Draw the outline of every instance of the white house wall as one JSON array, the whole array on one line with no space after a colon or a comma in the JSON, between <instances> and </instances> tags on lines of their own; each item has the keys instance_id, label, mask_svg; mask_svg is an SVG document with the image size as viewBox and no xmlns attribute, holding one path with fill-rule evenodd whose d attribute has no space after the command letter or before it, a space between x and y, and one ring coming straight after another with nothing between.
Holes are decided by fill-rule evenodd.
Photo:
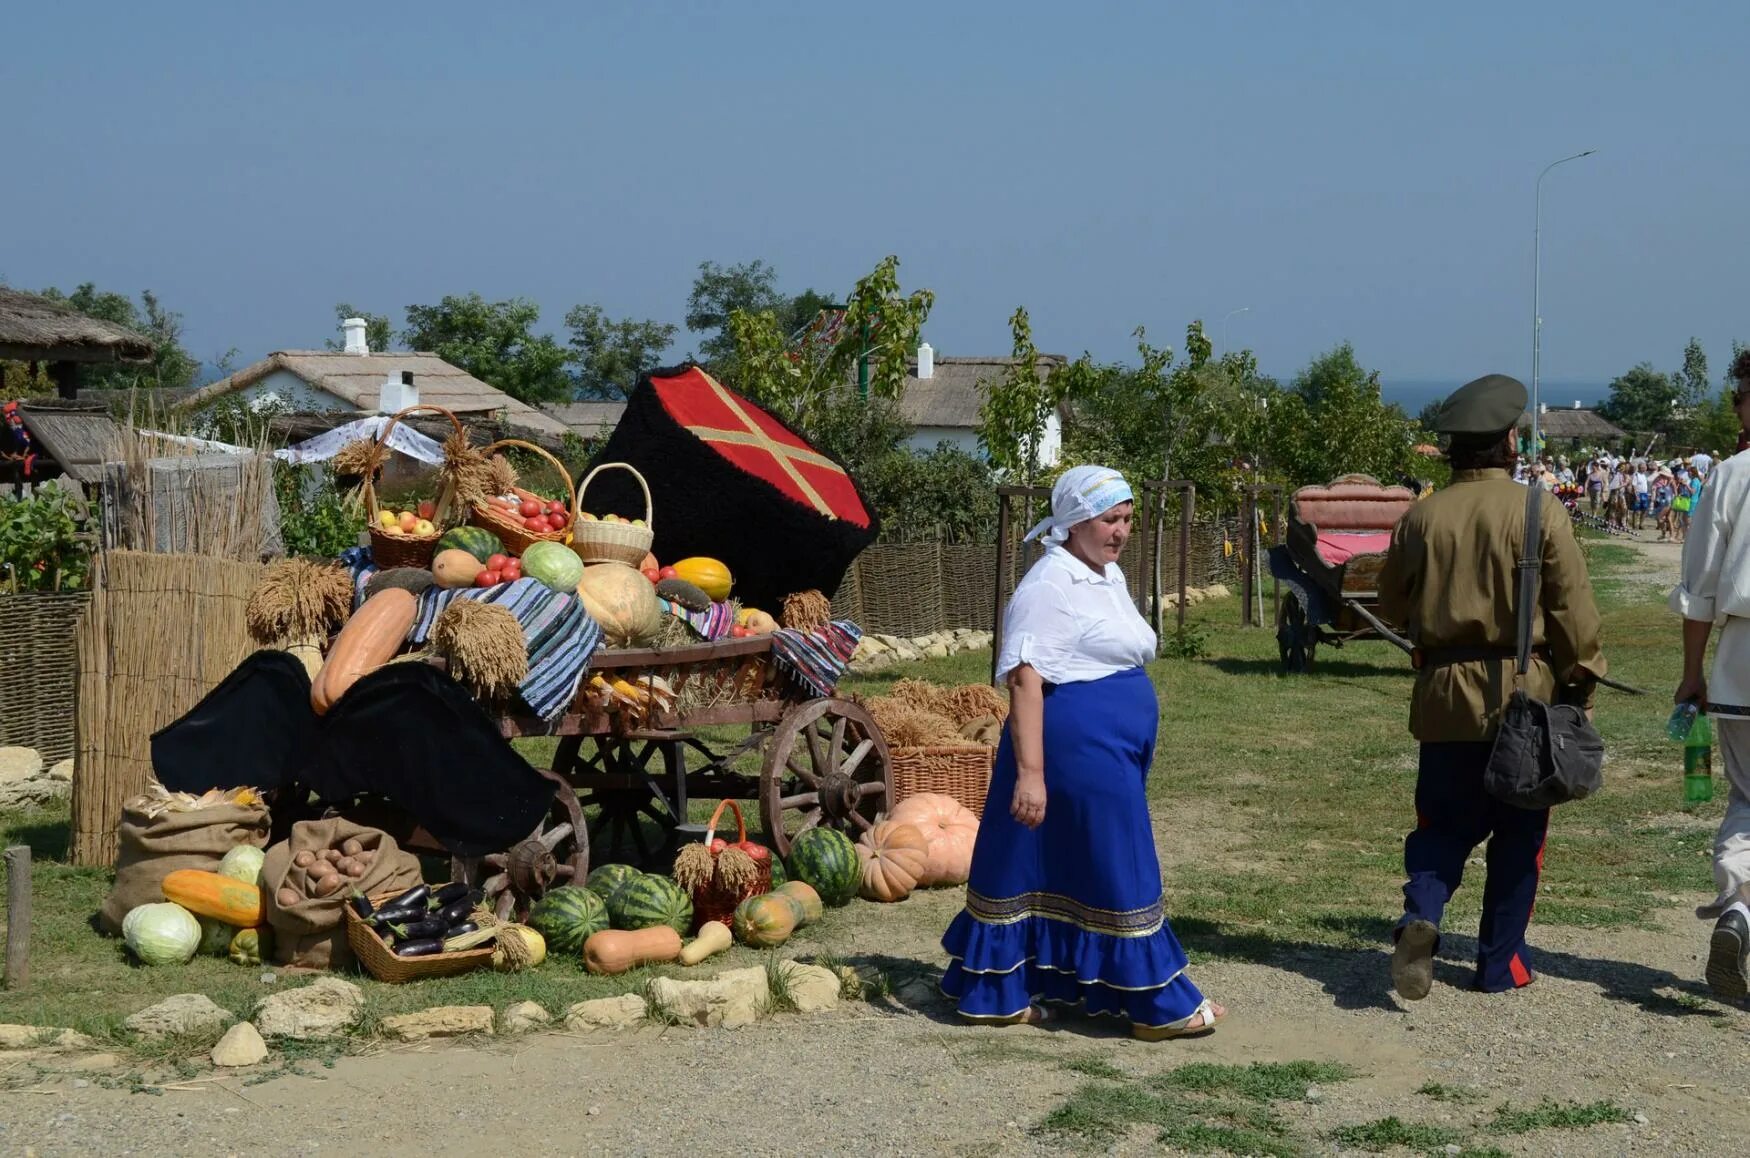
<instances>
[{"instance_id":1,"label":"white house wall","mask_svg":"<svg viewBox=\"0 0 1750 1158\"><path fill-rule=\"evenodd\" d=\"M276 369L255 383L236 392L235 396L248 403L276 399L286 404L293 413L319 413L333 411L351 412L354 408L352 404L337 396L312 386L289 370Z\"/></svg>"},{"instance_id":2,"label":"white house wall","mask_svg":"<svg viewBox=\"0 0 1750 1158\"><path fill-rule=\"evenodd\" d=\"M984 458L975 429L961 427L920 426L901 444L906 448L926 453L934 451L940 443L946 442L958 449L975 457ZM1062 441L1060 421L1054 413L1048 419L1040 443L1040 466L1045 467L1055 466L1060 458Z\"/></svg>"}]
</instances>

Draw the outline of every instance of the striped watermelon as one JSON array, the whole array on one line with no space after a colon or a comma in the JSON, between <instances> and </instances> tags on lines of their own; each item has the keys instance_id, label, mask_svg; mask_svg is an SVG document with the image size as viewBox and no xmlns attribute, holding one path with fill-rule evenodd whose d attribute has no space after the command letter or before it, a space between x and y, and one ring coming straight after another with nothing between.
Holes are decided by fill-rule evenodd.
<instances>
[{"instance_id":1,"label":"striped watermelon","mask_svg":"<svg viewBox=\"0 0 1750 1158\"><path fill-rule=\"evenodd\" d=\"M585 886L606 901L611 902L616 894L627 884L641 875L637 869L628 864L606 864L596 868L588 876Z\"/></svg>"},{"instance_id":2,"label":"striped watermelon","mask_svg":"<svg viewBox=\"0 0 1750 1158\"><path fill-rule=\"evenodd\" d=\"M840 831L827 828L811 828L798 835L792 846L789 867L794 877L812 886L826 905L836 906L844 904L857 894L861 878L861 870L852 841Z\"/></svg>"},{"instance_id":3,"label":"striped watermelon","mask_svg":"<svg viewBox=\"0 0 1750 1158\"><path fill-rule=\"evenodd\" d=\"M460 526L447 531L439 538L435 547L436 553L452 548L466 551L480 561L485 562L494 554L503 553L504 547L498 536L483 528L472 526Z\"/></svg>"},{"instance_id":4,"label":"striped watermelon","mask_svg":"<svg viewBox=\"0 0 1750 1158\"><path fill-rule=\"evenodd\" d=\"M591 934L609 926L606 904L597 894L586 888L574 886L565 886L550 891L530 909L528 924L541 934L554 951L570 954L580 954L584 940Z\"/></svg>"},{"instance_id":5,"label":"striped watermelon","mask_svg":"<svg viewBox=\"0 0 1750 1158\"><path fill-rule=\"evenodd\" d=\"M693 914L692 899L667 877L645 874L638 877L617 894L609 910L613 927L634 930L666 925L684 935L690 930Z\"/></svg>"},{"instance_id":6,"label":"striped watermelon","mask_svg":"<svg viewBox=\"0 0 1750 1158\"><path fill-rule=\"evenodd\" d=\"M771 858L771 889L775 891L789 880L788 872L783 860L774 852Z\"/></svg>"}]
</instances>

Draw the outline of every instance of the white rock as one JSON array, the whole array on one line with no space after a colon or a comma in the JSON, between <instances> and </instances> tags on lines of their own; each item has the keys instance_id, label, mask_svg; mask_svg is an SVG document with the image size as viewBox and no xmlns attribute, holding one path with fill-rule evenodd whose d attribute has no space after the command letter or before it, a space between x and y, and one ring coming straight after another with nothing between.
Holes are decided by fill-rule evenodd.
<instances>
[{"instance_id":1,"label":"white rock","mask_svg":"<svg viewBox=\"0 0 1750 1158\"><path fill-rule=\"evenodd\" d=\"M843 980L837 973L822 966L806 964L792 964L786 968L789 988L799 1012L810 1013L836 1008L839 1003Z\"/></svg>"},{"instance_id":2,"label":"white rock","mask_svg":"<svg viewBox=\"0 0 1750 1158\"><path fill-rule=\"evenodd\" d=\"M679 980L660 978L651 983L652 998L662 1009L683 1022L710 1027L738 1027L758 1020L770 996L764 967L750 967L726 971L708 980Z\"/></svg>"},{"instance_id":3,"label":"white rock","mask_svg":"<svg viewBox=\"0 0 1750 1158\"><path fill-rule=\"evenodd\" d=\"M124 1023L126 1028L150 1040L176 1035L208 1032L225 1027L235 1020L234 1016L202 994L189 993L173 995L128 1017Z\"/></svg>"},{"instance_id":4,"label":"white rock","mask_svg":"<svg viewBox=\"0 0 1750 1158\"><path fill-rule=\"evenodd\" d=\"M43 771L43 759L34 749L23 747L0 747L0 784L16 781L33 779Z\"/></svg>"},{"instance_id":5,"label":"white rock","mask_svg":"<svg viewBox=\"0 0 1750 1158\"><path fill-rule=\"evenodd\" d=\"M501 1017L501 1032L507 1034L518 1034L532 1031L546 1027L551 1023L552 1017L543 1006L533 1000L526 1000L514 1004L506 1008Z\"/></svg>"},{"instance_id":6,"label":"white rock","mask_svg":"<svg viewBox=\"0 0 1750 1158\"><path fill-rule=\"evenodd\" d=\"M494 1031L494 1015L491 1007L484 1005L466 1006L438 1006L415 1012L383 1018L382 1027L385 1036L404 1041L418 1041L434 1038L474 1035L491 1035Z\"/></svg>"},{"instance_id":7,"label":"white rock","mask_svg":"<svg viewBox=\"0 0 1750 1158\"><path fill-rule=\"evenodd\" d=\"M944 659L950 654L947 645L941 642L934 642L920 649L924 658Z\"/></svg>"},{"instance_id":8,"label":"white rock","mask_svg":"<svg viewBox=\"0 0 1750 1158\"><path fill-rule=\"evenodd\" d=\"M256 1012L255 1023L264 1037L284 1037L301 1040L318 1040L342 1036L356 1026L363 1015L364 997L358 986L335 977L323 977L308 986L274 993L262 1001Z\"/></svg>"},{"instance_id":9,"label":"white rock","mask_svg":"<svg viewBox=\"0 0 1750 1158\"><path fill-rule=\"evenodd\" d=\"M642 1023L646 1013L646 1002L639 994L626 994L616 997L595 999L576 1003L569 1007L564 1016L566 1028L574 1030L613 1029L629 1028Z\"/></svg>"},{"instance_id":10,"label":"white rock","mask_svg":"<svg viewBox=\"0 0 1750 1158\"><path fill-rule=\"evenodd\" d=\"M264 1040L253 1024L245 1021L231 1026L212 1049L210 1056L214 1065L224 1067L242 1067L258 1064L268 1058L269 1052Z\"/></svg>"},{"instance_id":11,"label":"white rock","mask_svg":"<svg viewBox=\"0 0 1750 1158\"><path fill-rule=\"evenodd\" d=\"M894 646L894 652L901 661L911 662L922 658L922 652L911 641L901 640Z\"/></svg>"},{"instance_id":12,"label":"white rock","mask_svg":"<svg viewBox=\"0 0 1750 1158\"><path fill-rule=\"evenodd\" d=\"M88 1050L95 1048L96 1043L90 1038L74 1030L31 1025L0 1024L0 1050L37 1050L60 1051Z\"/></svg>"},{"instance_id":13,"label":"white rock","mask_svg":"<svg viewBox=\"0 0 1750 1158\"><path fill-rule=\"evenodd\" d=\"M63 779L46 770L40 756L35 750L21 747L0 747L0 810L19 810L49 806L68 797L71 789L70 778Z\"/></svg>"},{"instance_id":14,"label":"white rock","mask_svg":"<svg viewBox=\"0 0 1750 1158\"><path fill-rule=\"evenodd\" d=\"M1230 597L1232 593L1225 584L1215 584L1203 589L1203 598L1208 599L1221 599Z\"/></svg>"},{"instance_id":15,"label":"white rock","mask_svg":"<svg viewBox=\"0 0 1750 1158\"><path fill-rule=\"evenodd\" d=\"M47 775L52 778L70 783L73 779L75 767L75 762L73 758L69 757L58 762L50 767L47 771Z\"/></svg>"}]
</instances>

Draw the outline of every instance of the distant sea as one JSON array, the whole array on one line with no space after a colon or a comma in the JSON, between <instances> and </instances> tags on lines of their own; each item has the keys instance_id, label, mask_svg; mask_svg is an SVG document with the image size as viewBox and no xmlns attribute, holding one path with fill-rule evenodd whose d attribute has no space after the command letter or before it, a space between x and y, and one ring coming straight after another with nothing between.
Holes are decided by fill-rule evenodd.
<instances>
[{"instance_id":1,"label":"distant sea","mask_svg":"<svg viewBox=\"0 0 1750 1158\"><path fill-rule=\"evenodd\" d=\"M1398 404L1410 417L1416 416L1427 404L1441 400L1465 383L1458 381L1405 380L1383 379L1382 396L1386 402ZM1572 382L1552 382L1547 380L1540 383L1539 393L1542 403L1552 409L1572 408L1576 401L1587 407L1596 405L1608 396L1608 386L1603 384Z\"/></svg>"}]
</instances>

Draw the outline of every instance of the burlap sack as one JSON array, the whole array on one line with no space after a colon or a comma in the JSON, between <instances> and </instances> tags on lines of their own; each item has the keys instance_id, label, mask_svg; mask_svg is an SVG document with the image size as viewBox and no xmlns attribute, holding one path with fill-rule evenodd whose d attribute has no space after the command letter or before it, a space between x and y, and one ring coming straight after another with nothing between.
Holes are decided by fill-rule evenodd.
<instances>
[{"instance_id":1,"label":"burlap sack","mask_svg":"<svg viewBox=\"0 0 1750 1158\"><path fill-rule=\"evenodd\" d=\"M162 881L170 872L183 869L216 870L222 857L234 847L244 844L265 847L271 823L266 804L246 805L222 804L190 811L163 811L153 817L146 813L152 798L140 795L125 802L118 832L119 845L115 884L99 911L99 926L110 935L119 935L125 914L141 904L163 902Z\"/></svg>"},{"instance_id":2,"label":"burlap sack","mask_svg":"<svg viewBox=\"0 0 1750 1158\"><path fill-rule=\"evenodd\" d=\"M322 852L354 837L376 854L368 871L356 881L358 889L368 895L411 888L423 879L417 857L401 849L389 835L338 817L294 823L288 839L267 850L263 871L263 907L265 919L275 930L274 959L278 964L316 969L342 968L355 960L346 941L343 908L350 893L345 888L327 897L310 896L308 872L292 863L298 851ZM278 894L282 888L291 888L300 898L296 905L282 906Z\"/></svg>"}]
</instances>

